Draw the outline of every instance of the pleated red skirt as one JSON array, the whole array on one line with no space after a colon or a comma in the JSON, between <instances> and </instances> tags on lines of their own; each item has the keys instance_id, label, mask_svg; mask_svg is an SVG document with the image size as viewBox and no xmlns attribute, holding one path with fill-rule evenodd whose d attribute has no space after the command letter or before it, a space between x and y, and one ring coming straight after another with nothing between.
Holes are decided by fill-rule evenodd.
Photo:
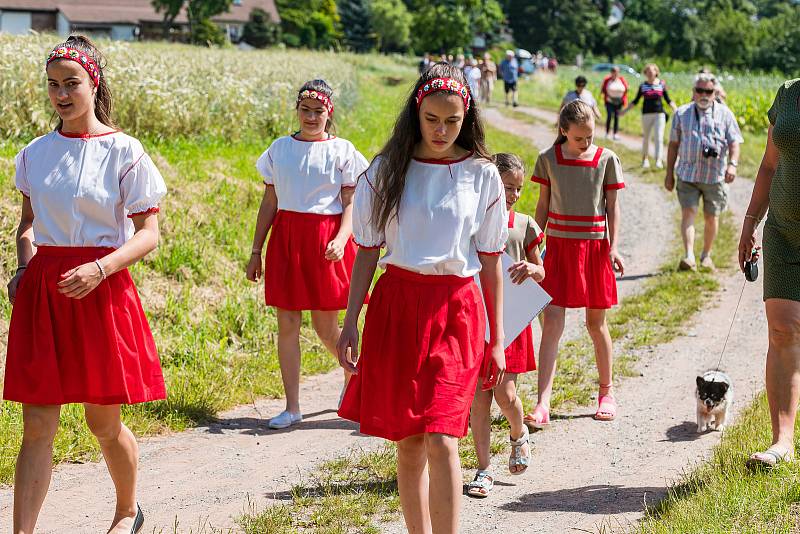
<instances>
[{"instance_id":1,"label":"pleated red skirt","mask_svg":"<svg viewBox=\"0 0 800 534\"><path fill-rule=\"evenodd\" d=\"M532 371L536 369L532 329L529 324L505 350L506 364L506 372L518 374Z\"/></svg>"},{"instance_id":2,"label":"pleated red skirt","mask_svg":"<svg viewBox=\"0 0 800 534\"><path fill-rule=\"evenodd\" d=\"M265 256L264 278L265 282L265 300L267 305L289 310L318 310L329 311L346 309L352 269L357 250L355 243L351 238L345 248L343 260L333 261L325 259L325 252L328 245L338 232L342 215L325 215L279 210L273 222Z\"/></svg>"},{"instance_id":3,"label":"pleated red skirt","mask_svg":"<svg viewBox=\"0 0 800 534\"><path fill-rule=\"evenodd\" d=\"M396 441L422 433L440 433L461 437L467 435L469 412L477 382L483 355L485 324L485 312L481 294L473 279L447 275L422 275L390 266L377 283L367 310L357 374L350 381L339 411L341 417L360 423L360 432Z\"/></svg>"},{"instance_id":4,"label":"pleated red skirt","mask_svg":"<svg viewBox=\"0 0 800 534\"><path fill-rule=\"evenodd\" d=\"M60 275L70 269L102 257L114 250L109 248L41 246L31 260L18 286L10 322L3 397L8 400L31 404L49 405L73 403L112 404L133 404L166 398L165 384L155 344L136 289L128 271L123 270L111 275L80 301L58 293L56 284L61 280Z\"/></svg>"},{"instance_id":5,"label":"pleated red skirt","mask_svg":"<svg viewBox=\"0 0 800 534\"><path fill-rule=\"evenodd\" d=\"M607 239L574 239L548 236L544 265L546 276L540 285L552 298L552 305L571 308L607 309L617 304L617 289L616 280L609 257L610 245Z\"/></svg>"}]
</instances>

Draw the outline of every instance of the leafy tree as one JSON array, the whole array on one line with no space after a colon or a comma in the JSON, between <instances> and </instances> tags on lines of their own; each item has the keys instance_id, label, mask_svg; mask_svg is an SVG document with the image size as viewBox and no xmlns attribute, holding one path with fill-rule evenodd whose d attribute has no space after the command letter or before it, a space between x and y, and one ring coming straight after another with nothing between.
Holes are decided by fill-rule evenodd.
<instances>
[{"instance_id":1,"label":"leafy tree","mask_svg":"<svg viewBox=\"0 0 800 534\"><path fill-rule=\"evenodd\" d=\"M338 7L345 44L351 49L357 52L366 52L372 49L374 45L374 39L372 35L372 27L370 17L370 10L365 0L339 0Z\"/></svg>"},{"instance_id":2,"label":"leafy tree","mask_svg":"<svg viewBox=\"0 0 800 534\"><path fill-rule=\"evenodd\" d=\"M245 25L243 31L243 40L254 47L261 48L275 44L280 41L280 26L272 21L269 13L259 8L254 8L250 14L249 20Z\"/></svg>"},{"instance_id":3,"label":"leafy tree","mask_svg":"<svg viewBox=\"0 0 800 534\"><path fill-rule=\"evenodd\" d=\"M169 31L176 18L185 7L187 13L192 41L202 43L208 42L217 43L221 39L224 44L225 38L220 29L210 22L211 18L230 9L233 0L151 0L156 12L163 12L163 27L165 39L169 37Z\"/></svg>"},{"instance_id":4,"label":"leafy tree","mask_svg":"<svg viewBox=\"0 0 800 534\"><path fill-rule=\"evenodd\" d=\"M192 30L191 34L192 42L197 44L216 45L223 45L227 43L227 39L220 27L209 19L207 18L197 22L192 25Z\"/></svg>"},{"instance_id":5,"label":"leafy tree","mask_svg":"<svg viewBox=\"0 0 800 534\"><path fill-rule=\"evenodd\" d=\"M414 13L412 44L416 51L453 51L471 46L475 34L496 34L505 17L501 6L497 0L414 0L409 2Z\"/></svg>"},{"instance_id":6,"label":"leafy tree","mask_svg":"<svg viewBox=\"0 0 800 534\"><path fill-rule=\"evenodd\" d=\"M170 30L173 24L183 7L185 0L152 0L151 3L157 13L163 12L163 21L162 19L163 34L164 40L169 39Z\"/></svg>"},{"instance_id":7,"label":"leafy tree","mask_svg":"<svg viewBox=\"0 0 800 534\"><path fill-rule=\"evenodd\" d=\"M372 0L370 7L370 21L378 42L379 49L386 52L407 50L410 44L410 36L413 19L406 6L401 0Z\"/></svg>"},{"instance_id":8,"label":"leafy tree","mask_svg":"<svg viewBox=\"0 0 800 534\"><path fill-rule=\"evenodd\" d=\"M339 28L340 20L336 5L335 0L275 0L280 16L284 42L290 46L305 46L311 48L322 48L336 45L342 37Z\"/></svg>"},{"instance_id":9,"label":"leafy tree","mask_svg":"<svg viewBox=\"0 0 800 534\"><path fill-rule=\"evenodd\" d=\"M779 69L791 76L797 76L800 71L800 5L795 4L781 6L775 9L775 17L762 19L759 24L758 41L758 47L754 52L754 66L767 70Z\"/></svg>"},{"instance_id":10,"label":"leafy tree","mask_svg":"<svg viewBox=\"0 0 800 534\"><path fill-rule=\"evenodd\" d=\"M660 35L649 23L631 18L625 18L614 30L609 41L609 51L619 53L634 52L641 56L649 56L655 51Z\"/></svg>"}]
</instances>

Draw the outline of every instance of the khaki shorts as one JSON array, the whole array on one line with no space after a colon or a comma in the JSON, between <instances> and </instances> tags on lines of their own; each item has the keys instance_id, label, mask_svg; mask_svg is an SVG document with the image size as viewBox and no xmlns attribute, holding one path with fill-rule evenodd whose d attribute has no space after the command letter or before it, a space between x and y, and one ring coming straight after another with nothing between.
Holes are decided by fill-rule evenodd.
<instances>
[{"instance_id":1,"label":"khaki shorts","mask_svg":"<svg viewBox=\"0 0 800 534\"><path fill-rule=\"evenodd\" d=\"M698 208L700 198L703 197L703 210L705 214L710 215L718 216L727 208L728 198L728 184L721 182L713 184L697 183L686 182L679 179L677 181L677 193L680 204L682 208Z\"/></svg>"}]
</instances>

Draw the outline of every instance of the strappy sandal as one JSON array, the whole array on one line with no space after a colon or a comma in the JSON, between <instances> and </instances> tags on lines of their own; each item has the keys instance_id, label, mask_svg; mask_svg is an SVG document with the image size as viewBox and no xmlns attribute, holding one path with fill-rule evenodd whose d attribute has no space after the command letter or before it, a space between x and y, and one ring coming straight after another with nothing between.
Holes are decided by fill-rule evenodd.
<instances>
[{"instance_id":1,"label":"strappy sandal","mask_svg":"<svg viewBox=\"0 0 800 534\"><path fill-rule=\"evenodd\" d=\"M527 469L530 462L531 454L529 440L529 432L527 427L523 425L523 435L517 440L510 439L511 447L511 452L508 464L510 474L515 475L522 475ZM528 445L527 453L523 454L523 446ZM512 470L512 468L516 468L516 470Z\"/></svg>"},{"instance_id":2,"label":"strappy sandal","mask_svg":"<svg viewBox=\"0 0 800 534\"><path fill-rule=\"evenodd\" d=\"M616 403L614 397L611 395L605 394L607 395L599 395L598 400L598 408L593 418L598 421L613 421L616 416Z\"/></svg>"},{"instance_id":3,"label":"strappy sandal","mask_svg":"<svg viewBox=\"0 0 800 534\"><path fill-rule=\"evenodd\" d=\"M541 405L537 405L533 412L524 416L523 422L529 429L542 430L546 429L550 424L550 415L548 409Z\"/></svg>"},{"instance_id":4,"label":"strappy sandal","mask_svg":"<svg viewBox=\"0 0 800 534\"><path fill-rule=\"evenodd\" d=\"M746 466L752 470L771 470L780 466L781 464L791 462L793 459L793 454L789 451L781 453L779 449L775 447L769 447L766 451L754 453L747 461Z\"/></svg>"},{"instance_id":5,"label":"strappy sandal","mask_svg":"<svg viewBox=\"0 0 800 534\"><path fill-rule=\"evenodd\" d=\"M494 480L489 470L478 470L475 475L474 480L468 484L467 494L470 496L480 498L486 498L493 488Z\"/></svg>"}]
</instances>

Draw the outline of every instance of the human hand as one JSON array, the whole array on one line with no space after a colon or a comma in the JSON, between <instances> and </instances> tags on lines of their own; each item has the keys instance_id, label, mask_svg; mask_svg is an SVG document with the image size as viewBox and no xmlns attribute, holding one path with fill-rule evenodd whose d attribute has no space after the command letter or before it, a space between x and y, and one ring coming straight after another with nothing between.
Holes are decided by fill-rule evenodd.
<instances>
[{"instance_id":1,"label":"human hand","mask_svg":"<svg viewBox=\"0 0 800 534\"><path fill-rule=\"evenodd\" d=\"M614 271L619 272L620 276L624 276L624 263L623 259L616 249L617 248L612 248L609 253L609 258L611 262Z\"/></svg>"},{"instance_id":2,"label":"human hand","mask_svg":"<svg viewBox=\"0 0 800 534\"><path fill-rule=\"evenodd\" d=\"M252 253L249 262L246 268L246 278L253 282L258 282L262 276L263 272L262 259L260 254Z\"/></svg>"},{"instance_id":3,"label":"human hand","mask_svg":"<svg viewBox=\"0 0 800 534\"><path fill-rule=\"evenodd\" d=\"M674 175L670 172L669 171L666 175L665 179L664 184L665 189L669 192L672 192L675 186L675 182Z\"/></svg>"},{"instance_id":4,"label":"human hand","mask_svg":"<svg viewBox=\"0 0 800 534\"><path fill-rule=\"evenodd\" d=\"M339 261L343 258L344 254L344 250L347 240L340 238L334 238L328 245L325 252L325 259L332 261Z\"/></svg>"},{"instance_id":5,"label":"human hand","mask_svg":"<svg viewBox=\"0 0 800 534\"><path fill-rule=\"evenodd\" d=\"M18 270L12 278L7 285L8 297L11 304L13 305L14 303L18 285L24 273L24 268Z\"/></svg>"},{"instance_id":6,"label":"human hand","mask_svg":"<svg viewBox=\"0 0 800 534\"><path fill-rule=\"evenodd\" d=\"M82 299L101 283L104 278L99 266L94 262L89 262L69 270L61 275L61 281L57 283L58 291L65 296L77 299Z\"/></svg>"},{"instance_id":7,"label":"human hand","mask_svg":"<svg viewBox=\"0 0 800 534\"><path fill-rule=\"evenodd\" d=\"M724 179L726 184L727 183L731 183L735 180L737 171L737 167L729 164L726 170Z\"/></svg>"},{"instance_id":8,"label":"human hand","mask_svg":"<svg viewBox=\"0 0 800 534\"><path fill-rule=\"evenodd\" d=\"M738 257L740 270L744 273L744 266L746 261L750 261L752 258L753 252L756 248L757 236L757 222L749 217L744 220L738 247Z\"/></svg>"},{"instance_id":9,"label":"human hand","mask_svg":"<svg viewBox=\"0 0 800 534\"><path fill-rule=\"evenodd\" d=\"M353 374L358 374L358 370L356 366L359 358L359 334L357 324L351 324L345 322L336 345L338 358L341 367L346 371Z\"/></svg>"}]
</instances>

